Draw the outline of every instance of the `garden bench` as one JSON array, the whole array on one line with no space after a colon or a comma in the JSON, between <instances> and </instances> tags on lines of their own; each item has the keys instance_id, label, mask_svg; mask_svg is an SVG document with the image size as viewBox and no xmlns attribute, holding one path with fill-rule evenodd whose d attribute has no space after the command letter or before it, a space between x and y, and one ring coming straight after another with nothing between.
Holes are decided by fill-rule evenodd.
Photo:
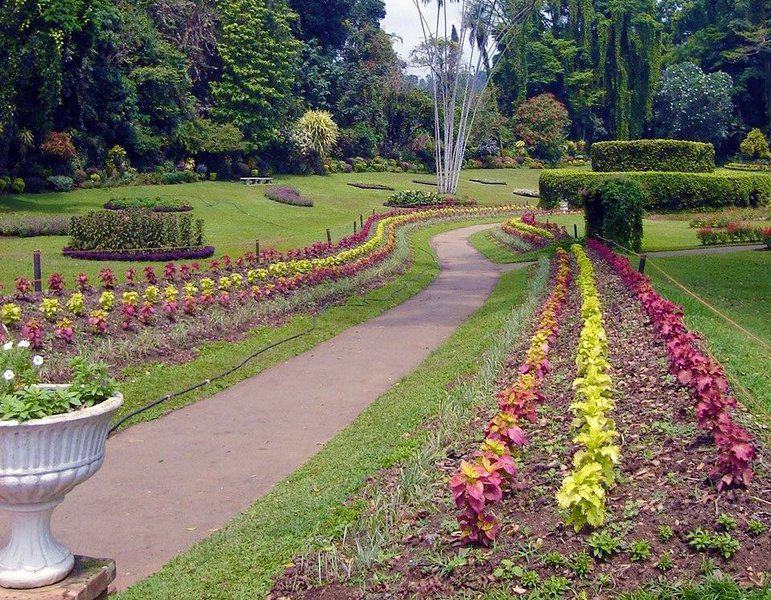
<instances>
[{"instance_id":1,"label":"garden bench","mask_svg":"<svg viewBox=\"0 0 771 600\"><path fill-rule=\"evenodd\" d=\"M250 185L267 184L272 182L272 177L241 177L240 180L245 182L246 185Z\"/></svg>"}]
</instances>

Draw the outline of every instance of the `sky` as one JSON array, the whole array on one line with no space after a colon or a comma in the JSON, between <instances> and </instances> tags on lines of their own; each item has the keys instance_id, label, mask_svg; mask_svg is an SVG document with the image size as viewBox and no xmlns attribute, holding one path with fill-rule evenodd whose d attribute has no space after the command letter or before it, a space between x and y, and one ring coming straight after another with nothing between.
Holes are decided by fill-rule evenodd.
<instances>
[{"instance_id":1,"label":"sky","mask_svg":"<svg viewBox=\"0 0 771 600\"><path fill-rule=\"evenodd\" d=\"M411 50L419 44L422 39L422 33L416 9L413 0L385 0L387 14L381 23L382 29L387 33L401 37L403 41L393 40L394 48L402 59L408 62ZM458 13L460 3L450 3L447 11ZM435 14L435 5L433 1L427 8L431 14ZM416 72L414 68L410 68L410 72Z\"/></svg>"}]
</instances>

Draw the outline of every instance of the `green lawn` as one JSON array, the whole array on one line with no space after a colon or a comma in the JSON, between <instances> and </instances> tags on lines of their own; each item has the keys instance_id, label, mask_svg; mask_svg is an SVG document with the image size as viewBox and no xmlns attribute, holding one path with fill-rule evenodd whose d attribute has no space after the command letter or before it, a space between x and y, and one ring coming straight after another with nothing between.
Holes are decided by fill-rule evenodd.
<instances>
[{"instance_id":1,"label":"green lawn","mask_svg":"<svg viewBox=\"0 0 771 600\"><path fill-rule=\"evenodd\" d=\"M383 203L391 192L359 189L346 185L349 181L386 184L397 189L432 188L412 183L412 179L431 180L429 175L378 173L354 173L325 176L280 176L275 182L297 187L301 193L314 199L315 206L311 208L289 206L268 200L259 186L247 186L234 182L209 182L164 186L138 186L107 189L76 190L72 192L0 197L0 215L72 215L101 209L106 201L115 197L157 196L179 200L194 207L196 217L204 218L207 241L215 246L217 255L228 254L233 256L252 250L258 238L263 248L271 246L281 249L297 247L326 239L326 228L330 228L334 240L353 232L353 221L363 214L365 218L374 211L386 211ZM67 237L39 237L35 238L0 238L0 282L9 285L18 276L32 277L32 251L39 248L43 253L44 275L60 271L69 282L79 271L95 276L101 268L108 266L122 274L130 265L126 263L83 261L62 257L60 251L67 241ZM527 199L514 196L510 191L515 187L537 188L540 171L527 169L487 171L483 170L464 171L459 192L474 197L482 204L525 203ZM493 186L469 182L469 178L493 178L507 180L508 186Z\"/></svg>"},{"instance_id":2,"label":"green lawn","mask_svg":"<svg viewBox=\"0 0 771 600\"><path fill-rule=\"evenodd\" d=\"M771 251L739 251L722 254L665 258L651 258L646 272L651 278L658 291L670 299L684 306L686 323L689 327L705 336L714 355L724 366L728 374L750 392L751 398L747 397L738 390L739 398L767 419L771 412L771 366L768 349L740 331L670 282L651 265L656 265L756 336L771 345L771 310L768 305L771 294Z\"/></svg>"},{"instance_id":3,"label":"green lawn","mask_svg":"<svg viewBox=\"0 0 771 600\"><path fill-rule=\"evenodd\" d=\"M373 473L406 457L425 441L425 432L419 425L438 411L450 385L460 377L466 378L480 368L479 358L514 307L522 303L528 294L526 270L504 274L486 304L456 330L452 336L426 359L422 365L367 408L357 420L330 441L309 461L221 531L175 558L159 572L120 594L123 600L154 598L259 598L269 591L272 579L295 554L303 550L309 541L341 534L345 528L355 522L360 507L343 504ZM530 301L531 310L537 302Z\"/></svg>"}]
</instances>

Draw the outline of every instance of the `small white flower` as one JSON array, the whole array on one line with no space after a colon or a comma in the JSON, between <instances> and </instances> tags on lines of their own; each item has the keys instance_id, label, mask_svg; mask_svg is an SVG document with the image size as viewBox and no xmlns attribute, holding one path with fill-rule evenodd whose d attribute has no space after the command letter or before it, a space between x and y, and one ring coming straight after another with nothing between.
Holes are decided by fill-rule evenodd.
<instances>
[{"instance_id":1,"label":"small white flower","mask_svg":"<svg viewBox=\"0 0 771 600\"><path fill-rule=\"evenodd\" d=\"M3 345L3 350L6 351L11 350L13 347L13 342L11 341L7 342Z\"/></svg>"},{"instance_id":2,"label":"small white flower","mask_svg":"<svg viewBox=\"0 0 771 600\"><path fill-rule=\"evenodd\" d=\"M12 370L8 369L3 374L3 378L7 381L11 381L15 378L15 374Z\"/></svg>"},{"instance_id":3,"label":"small white flower","mask_svg":"<svg viewBox=\"0 0 771 600\"><path fill-rule=\"evenodd\" d=\"M39 355L35 355L32 360L33 365L39 367L43 365L44 361L43 357Z\"/></svg>"},{"instance_id":4,"label":"small white flower","mask_svg":"<svg viewBox=\"0 0 771 600\"><path fill-rule=\"evenodd\" d=\"M30 346L30 342L27 340L23 340L18 343L18 347L21 348L29 348Z\"/></svg>"}]
</instances>

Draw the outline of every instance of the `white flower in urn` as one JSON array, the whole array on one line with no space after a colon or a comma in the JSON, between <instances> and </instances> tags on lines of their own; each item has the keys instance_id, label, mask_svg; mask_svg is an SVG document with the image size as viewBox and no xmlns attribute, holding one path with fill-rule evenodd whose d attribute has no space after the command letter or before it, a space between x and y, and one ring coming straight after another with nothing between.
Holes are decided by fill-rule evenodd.
<instances>
[{"instance_id":1,"label":"white flower in urn","mask_svg":"<svg viewBox=\"0 0 771 600\"><path fill-rule=\"evenodd\" d=\"M13 342L11 341L7 341L3 346L3 350L6 351L13 349Z\"/></svg>"},{"instance_id":2,"label":"white flower in urn","mask_svg":"<svg viewBox=\"0 0 771 600\"><path fill-rule=\"evenodd\" d=\"M35 355L32 360L33 365L37 367L39 367L43 365L44 361L43 357L39 355Z\"/></svg>"},{"instance_id":3,"label":"white flower in urn","mask_svg":"<svg viewBox=\"0 0 771 600\"><path fill-rule=\"evenodd\" d=\"M3 376L4 380L9 382L13 380L16 376L13 370L9 369L8 368L5 372L4 370Z\"/></svg>"},{"instance_id":4,"label":"white flower in urn","mask_svg":"<svg viewBox=\"0 0 771 600\"><path fill-rule=\"evenodd\" d=\"M29 348L30 346L30 342L27 340L22 340L18 343L18 347L21 348Z\"/></svg>"}]
</instances>

